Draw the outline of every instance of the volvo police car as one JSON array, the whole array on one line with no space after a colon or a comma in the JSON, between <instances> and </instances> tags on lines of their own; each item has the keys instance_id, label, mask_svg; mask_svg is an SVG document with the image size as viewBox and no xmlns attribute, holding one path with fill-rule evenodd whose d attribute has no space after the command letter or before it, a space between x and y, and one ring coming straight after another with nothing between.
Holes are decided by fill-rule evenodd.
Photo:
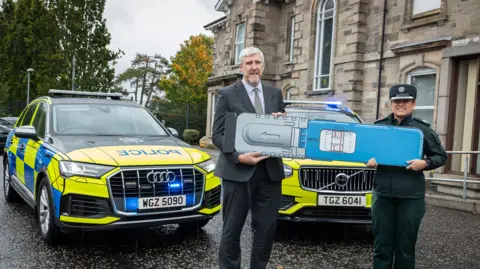
<instances>
[{"instance_id":1,"label":"volvo police car","mask_svg":"<svg viewBox=\"0 0 480 269\"><path fill-rule=\"evenodd\" d=\"M172 129L166 128L143 106L122 98L122 94L51 90L48 96L37 98L24 109L7 139L3 154L4 180L4 193L7 203L19 197L35 209L41 237L48 243L53 243L63 229L108 229L172 223L178 223L181 227L197 229L207 224L210 219L220 211L220 180L213 175L215 164L207 153L194 148L173 135Z\"/></svg>"},{"instance_id":2,"label":"volvo police car","mask_svg":"<svg viewBox=\"0 0 480 269\"><path fill-rule=\"evenodd\" d=\"M283 157L283 161L286 178L282 181L282 201L279 213L279 220L302 222L333 222L366 224L371 223L371 195L375 170L366 167L365 163L360 163L336 161L322 161L307 159L292 159ZM287 115L295 117L343 122L364 123L359 115L339 102L309 101L299 101L285 100Z\"/></svg>"}]
</instances>

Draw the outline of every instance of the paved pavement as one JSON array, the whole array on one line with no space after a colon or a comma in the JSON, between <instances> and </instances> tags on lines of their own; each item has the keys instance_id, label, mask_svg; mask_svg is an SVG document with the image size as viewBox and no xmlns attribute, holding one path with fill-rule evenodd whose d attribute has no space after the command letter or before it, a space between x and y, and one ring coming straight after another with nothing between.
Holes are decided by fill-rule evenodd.
<instances>
[{"instance_id":1,"label":"paved pavement","mask_svg":"<svg viewBox=\"0 0 480 269\"><path fill-rule=\"evenodd\" d=\"M217 268L217 255L222 222L221 216L217 216L198 234L190 234L179 231L175 225L168 225L163 227L123 231L93 232L66 236L59 246L49 248L41 241L33 211L24 203L6 204L3 194L3 184L0 185L0 268L203 268ZM371 229L367 226L350 226L331 224L279 224L269 268L297 269L308 268L371 268L372 238ZM480 233L480 217L471 214L429 206L420 231L417 252L418 268L478 268ZM251 239L250 224L248 218L241 238L242 260L242 268L248 268Z\"/></svg>"}]
</instances>

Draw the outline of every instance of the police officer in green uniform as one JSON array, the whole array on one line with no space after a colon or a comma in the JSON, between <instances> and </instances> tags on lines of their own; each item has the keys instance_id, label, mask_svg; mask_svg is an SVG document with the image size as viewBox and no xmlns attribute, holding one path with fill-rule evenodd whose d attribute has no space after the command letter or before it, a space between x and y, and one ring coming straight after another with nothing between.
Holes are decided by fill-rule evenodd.
<instances>
[{"instance_id":1,"label":"police officer in green uniform","mask_svg":"<svg viewBox=\"0 0 480 269\"><path fill-rule=\"evenodd\" d=\"M442 166L446 163L447 155L436 133L430 128L430 124L423 120L412 116L416 102L417 90L414 86L406 84L394 85L390 90L390 96L392 113L385 118L376 121L375 124L390 125L420 129L424 136L422 160L405 160L408 165L407 167L400 167L377 165L374 156L368 161L367 167L377 167L372 196L372 209L374 242L373 261L373 269L385 269L389 268L402 269L415 269L415 250L419 228L425 213L425 180L424 171L432 170ZM400 141L389 141L393 143L403 143Z\"/></svg>"}]
</instances>

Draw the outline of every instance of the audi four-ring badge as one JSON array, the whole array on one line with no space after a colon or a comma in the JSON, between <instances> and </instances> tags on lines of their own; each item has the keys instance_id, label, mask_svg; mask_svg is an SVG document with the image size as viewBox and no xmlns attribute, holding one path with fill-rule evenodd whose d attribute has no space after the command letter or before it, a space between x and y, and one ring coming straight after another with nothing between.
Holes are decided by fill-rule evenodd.
<instances>
[{"instance_id":1,"label":"audi four-ring badge","mask_svg":"<svg viewBox=\"0 0 480 269\"><path fill-rule=\"evenodd\" d=\"M175 173L171 171L168 171L154 172L153 171L147 174L147 181L152 184L159 183L165 183L174 182L175 180Z\"/></svg>"},{"instance_id":2,"label":"audi four-ring badge","mask_svg":"<svg viewBox=\"0 0 480 269\"><path fill-rule=\"evenodd\" d=\"M13 129L8 136L3 154L4 182L4 196L7 203L22 199L36 210L40 234L47 244L54 244L64 231L79 229L88 230L114 229L123 227L150 226L165 224L177 224L184 229L197 229L204 226L221 210L220 197L220 179L214 176L215 163L207 153L193 147L174 136L175 132L167 128L144 107L130 100L123 99L121 94L54 90L50 90L49 95L35 99L22 112Z\"/></svg>"}]
</instances>

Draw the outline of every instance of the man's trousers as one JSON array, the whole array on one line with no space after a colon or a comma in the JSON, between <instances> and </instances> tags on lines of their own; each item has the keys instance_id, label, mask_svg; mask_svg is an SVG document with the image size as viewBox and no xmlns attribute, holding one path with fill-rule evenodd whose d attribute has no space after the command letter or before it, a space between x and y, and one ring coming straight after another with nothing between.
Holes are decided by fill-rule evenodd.
<instances>
[{"instance_id":1,"label":"man's trousers","mask_svg":"<svg viewBox=\"0 0 480 269\"><path fill-rule=\"evenodd\" d=\"M270 179L266 170L265 163L261 162L257 167L256 171L251 179L246 182L237 182L225 179L222 180L222 188L223 202L222 206L223 220L223 227L219 250L219 261L220 269L241 269L241 260L240 237L246 218L250 208L252 216L253 239L250 266L251 269L264 269L268 263L272 249L276 228L276 220L280 206L281 194L281 182L275 182Z\"/></svg>"},{"instance_id":2,"label":"man's trousers","mask_svg":"<svg viewBox=\"0 0 480 269\"><path fill-rule=\"evenodd\" d=\"M415 253L418 231L426 210L425 199L392 198L373 194L372 199L373 230L374 236L373 265L373 269L415 269Z\"/></svg>"}]
</instances>

